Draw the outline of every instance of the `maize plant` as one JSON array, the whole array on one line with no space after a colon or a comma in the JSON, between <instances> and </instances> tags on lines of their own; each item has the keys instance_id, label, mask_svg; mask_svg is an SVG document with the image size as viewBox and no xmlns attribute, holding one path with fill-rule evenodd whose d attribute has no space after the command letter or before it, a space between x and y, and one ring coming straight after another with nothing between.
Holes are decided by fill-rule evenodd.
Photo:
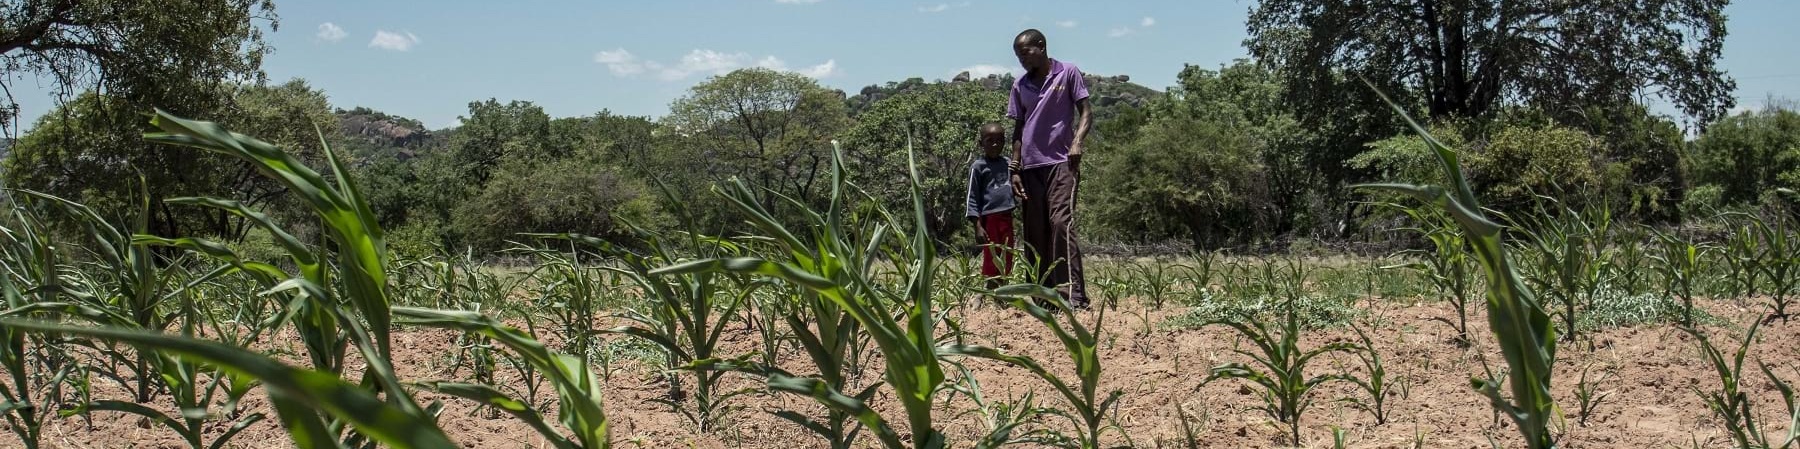
<instances>
[{"instance_id":1,"label":"maize plant","mask_svg":"<svg viewBox=\"0 0 1800 449\"><path fill-rule=\"evenodd\" d=\"M1706 253L1711 252L1710 247L1695 243L1672 233L1666 233L1652 229L1652 233L1659 241L1659 252L1651 256L1661 276L1664 293L1678 297L1683 303L1681 325L1692 327L1695 322L1694 309L1695 287L1702 275L1703 261Z\"/></svg>"},{"instance_id":2,"label":"maize plant","mask_svg":"<svg viewBox=\"0 0 1800 449\"><path fill-rule=\"evenodd\" d=\"M1099 448L1103 431L1113 427L1106 424L1107 418L1123 395L1122 391L1114 390L1102 399L1097 394L1102 369L1098 353L1098 327L1104 318L1104 309L1095 317L1096 329L1091 331L1081 324L1072 308L1053 290L1034 284L1019 284L1000 288L996 293L1005 298L1011 306L1025 312L1045 325L1059 340L1076 368L1079 391L1030 357L1006 354L994 348L974 345L954 344L940 349L941 353L990 359L1028 370L1048 383L1063 396L1076 413L1070 417L1083 431L1074 439L1081 449ZM1052 307L1048 308L1039 306L1036 301L1048 302Z\"/></svg>"},{"instance_id":3,"label":"maize plant","mask_svg":"<svg viewBox=\"0 0 1800 449\"><path fill-rule=\"evenodd\" d=\"M1299 337L1302 331L1298 314L1291 299L1287 305L1279 331L1252 316L1209 323L1228 326L1253 343L1254 351L1233 348L1233 352L1251 359L1255 363L1229 363L1213 368L1203 384L1220 379L1243 379L1260 388L1259 394L1264 403L1260 408L1273 419L1288 426L1290 444L1301 445L1300 430L1302 416L1312 403L1313 392L1321 385L1334 381L1349 381L1351 377L1341 374L1326 374L1307 377L1306 366L1317 357L1333 353L1356 353L1362 348L1353 343L1333 343L1310 349L1300 348Z\"/></svg>"},{"instance_id":4,"label":"maize plant","mask_svg":"<svg viewBox=\"0 0 1800 449\"><path fill-rule=\"evenodd\" d=\"M1429 249L1406 250L1406 253L1424 261L1397 266L1408 268L1425 274L1439 294L1451 303L1457 314L1455 322L1446 319L1434 318L1451 326L1457 334L1454 341L1459 345L1465 346L1470 343L1467 320L1467 309L1473 285L1473 276L1467 243L1457 226L1445 213L1436 209L1393 205L1419 224L1411 229L1424 236L1432 245Z\"/></svg>"},{"instance_id":5,"label":"maize plant","mask_svg":"<svg viewBox=\"0 0 1800 449\"><path fill-rule=\"evenodd\" d=\"M1528 448L1539 449L1556 447L1550 424L1556 417L1556 407L1550 392L1556 348L1556 331L1531 289L1512 266L1502 239L1502 227L1487 217L1461 170L1458 154L1440 142L1383 93L1377 90L1377 94L1420 136L1439 162L1450 183L1449 187L1396 184L1361 185L1355 188L1400 193L1447 211L1463 231L1483 267L1488 291L1487 307L1490 327L1510 368L1508 373L1512 395L1510 402L1501 395L1499 383L1480 379L1471 379L1475 388L1490 398L1497 411L1514 420Z\"/></svg>"},{"instance_id":6,"label":"maize plant","mask_svg":"<svg viewBox=\"0 0 1800 449\"><path fill-rule=\"evenodd\" d=\"M729 196L760 230L776 241L786 253L772 259L759 258L707 259L691 261L653 270L651 275L676 275L710 271L748 274L782 280L805 288L829 301L835 310L850 315L885 356L885 379L906 412L913 449L945 448L944 435L934 426L932 418L933 396L946 379L939 363L934 332L938 320L932 305L937 245L928 237L926 213L910 145L908 150L913 204L912 230L909 234L890 216L870 233L850 234L844 226L843 192L846 187L841 151L834 148L831 202L824 215L808 210L804 215L814 225L813 244L807 244L757 206L742 200L754 197L741 181L735 181L736 195ZM798 377L774 367L758 366L715 359L697 362L691 367L703 370L732 369L763 376L771 389L809 396L831 410L855 417L888 448L906 447L884 417L867 408L864 398L845 395L823 379ZM882 285L871 269L875 254L885 251L905 284L894 288Z\"/></svg>"},{"instance_id":7,"label":"maize plant","mask_svg":"<svg viewBox=\"0 0 1800 449\"><path fill-rule=\"evenodd\" d=\"M1713 345L1707 335L1692 327L1683 327L1682 330L1696 339L1703 354L1712 366L1720 381L1720 389L1715 391L1697 391L1709 407L1723 422L1736 446L1743 449L1762 448L1790 448L1800 439L1800 427L1795 426L1800 420L1800 408L1797 408L1791 384L1776 375L1770 366L1759 361L1758 365L1761 371L1782 396L1788 416L1793 418L1787 423L1788 431L1786 436L1772 444L1761 428L1765 425L1753 410L1754 402L1744 387L1747 380L1743 369L1749 347L1754 343L1756 334L1762 323L1759 319L1750 326L1736 351L1729 359Z\"/></svg>"}]
</instances>

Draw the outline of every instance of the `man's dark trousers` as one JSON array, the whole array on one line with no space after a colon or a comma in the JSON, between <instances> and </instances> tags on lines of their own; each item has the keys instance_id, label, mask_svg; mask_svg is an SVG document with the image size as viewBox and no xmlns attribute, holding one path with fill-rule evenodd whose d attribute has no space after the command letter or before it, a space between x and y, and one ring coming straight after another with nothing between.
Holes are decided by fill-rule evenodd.
<instances>
[{"instance_id":1,"label":"man's dark trousers","mask_svg":"<svg viewBox=\"0 0 1800 449\"><path fill-rule=\"evenodd\" d=\"M1080 254L1075 231L1075 209L1078 186L1077 175L1069 162L1020 170L1020 179L1027 199L1023 202L1022 231L1027 260L1032 261L1044 285L1056 288L1073 307L1086 307L1089 303L1086 291Z\"/></svg>"}]
</instances>

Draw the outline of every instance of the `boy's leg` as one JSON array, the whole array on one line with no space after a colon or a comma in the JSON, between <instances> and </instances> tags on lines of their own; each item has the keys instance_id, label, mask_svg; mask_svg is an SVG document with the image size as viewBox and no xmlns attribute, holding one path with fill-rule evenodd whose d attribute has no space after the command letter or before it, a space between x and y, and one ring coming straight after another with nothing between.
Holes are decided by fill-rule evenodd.
<instances>
[{"instance_id":1,"label":"boy's leg","mask_svg":"<svg viewBox=\"0 0 1800 449\"><path fill-rule=\"evenodd\" d=\"M1074 172L1068 164L1057 164L1048 180L1049 226L1051 257L1059 262L1050 275L1056 285L1066 284L1060 291L1073 307L1084 307L1088 306L1088 297L1086 293L1082 259L1076 235L1075 209L1078 183Z\"/></svg>"},{"instance_id":2,"label":"boy's leg","mask_svg":"<svg viewBox=\"0 0 1800 449\"><path fill-rule=\"evenodd\" d=\"M996 259L996 237L991 223L992 215L980 216L978 224L982 231L982 258L981 275L987 279L992 279L1002 275Z\"/></svg>"},{"instance_id":3,"label":"boy's leg","mask_svg":"<svg viewBox=\"0 0 1800 449\"><path fill-rule=\"evenodd\" d=\"M1013 254L1011 250L1015 244L1014 231L1014 222L1013 214L1011 210L995 214L995 227L989 232L1002 247L1000 253L1004 259L1001 268L1002 276L1010 276L1013 263Z\"/></svg>"}]
</instances>

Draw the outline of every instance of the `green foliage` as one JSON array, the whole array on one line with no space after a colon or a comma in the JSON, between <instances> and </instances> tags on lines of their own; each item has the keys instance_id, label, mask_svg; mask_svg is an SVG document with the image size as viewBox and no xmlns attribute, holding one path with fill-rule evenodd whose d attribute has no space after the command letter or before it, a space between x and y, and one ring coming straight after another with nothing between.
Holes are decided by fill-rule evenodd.
<instances>
[{"instance_id":1,"label":"green foliage","mask_svg":"<svg viewBox=\"0 0 1800 449\"><path fill-rule=\"evenodd\" d=\"M1191 65L1184 68L1170 94L1147 105L1142 116L1132 110L1122 114L1118 124L1099 123L1101 139L1096 151L1095 191L1096 225L1117 237L1142 240L1187 238L1199 247L1215 247L1285 232L1299 221L1319 219L1305 214L1317 214L1302 204L1305 197L1321 183L1322 174L1305 153L1294 149L1315 143L1317 135L1301 125L1298 113L1282 100L1283 84L1272 72L1248 61L1240 60L1214 71Z\"/></svg>"},{"instance_id":2,"label":"green foliage","mask_svg":"<svg viewBox=\"0 0 1800 449\"><path fill-rule=\"evenodd\" d=\"M1488 290L1488 313L1489 323L1508 365L1508 383L1512 391L1511 402L1501 395L1499 381L1492 379L1472 379L1473 387L1490 399L1497 412L1507 415L1517 426L1527 446L1533 449L1555 448L1550 424L1556 416L1556 407L1550 391L1556 348L1556 332L1547 313L1513 266L1502 238L1502 227L1488 218L1461 168L1459 154L1435 138L1396 104L1382 95L1392 109L1404 118L1437 157L1448 181L1449 188L1432 185L1388 184L1367 185L1362 188L1402 194L1444 210L1458 225L1483 266Z\"/></svg>"},{"instance_id":3,"label":"green foliage","mask_svg":"<svg viewBox=\"0 0 1800 449\"><path fill-rule=\"evenodd\" d=\"M563 158L540 163L527 160L514 160L502 165L479 193L455 206L452 225L461 243L484 250L502 248L508 240L523 232L566 232L600 236L616 236L625 234L624 222L658 225L659 208L642 184L602 162L583 158Z\"/></svg>"},{"instance_id":4,"label":"green foliage","mask_svg":"<svg viewBox=\"0 0 1800 449\"><path fill-rule=\"evenodd\" d=\"M1105 156L1089 176L1095 185L1095 200L1083 204L1098 225L1120 235L1151 239L1186 237L1202 248L1219 246L1257 226L1267 224L1262 204L1265 173L1255 146L1248 136L1239 130L1224 125L1191 118L1154 120L1141 131L1137 142Z\"/></svg>"},{"instance_id":5,"label":"green foliage","mask_svg":"<svg viewBox=\"0 0 1800 449\"><path fill-rule=\"evenodd\" d=\"M1348 380L1347 376L1340 374L1306 375L1306 368L1317 357L1338 352L1351 353L1361 350L1354 343L1333 343L1311 348L1303 348L1298 344L1302 328L1298 314L1290 310L1285 314L1279 330L1260 320L1248 317L1216 323L1228 326L1253 344L1253 350L1233 349L1235 353L1251 359L1253 364L1229 363L1214 367L1205 381L1209 383L1218 379L1243 379L1260 388L1259 393L1264 403L1262 409L1269 417L1287 425L1289 429L1290 444L1297 446L1302 445L1300 438L1300 422L1304 412L1310 407L1314 390L1327 382Z\"/></svg>"},{"instance_id":6,"label":"green foliage","mask_svg":"<svg viewBox=\"0 0 1800 449\"><path fill-rule=\"evenodd\" d=\"M1486 0L1446 4L1389 1L1319 5L1307 0L1260 1L1249 11L1247 48L1252 56L1273 66L1288 82L1290 95L1308 109L1326 109L1352 85L1325 68L1340 68L1383 83L1409 83L1406 90L1392 84L1377 86L1387 92L1411 91L1422 97L1432 119L1481 117L1513 101L1540 106L1547 110L1579 110L1589 105L1608 104L1651 90L1704 124L1731 108L1735 83L1717 67L1726 33L1724 3L1669 0L1624 3L1590 2L1550 7L1539 3Z\"/></svg>"},{"instance_id":7,"label":"green foliage","mask_svg":"<svg viewBox=\"0 0 1800 449\"><path fill-rule=\"evenodd\" d=\"M1770 107L1759 111L1742 112L1712 124L1690 147L1691 182L1696 185L1716 185L1723 189L1719 202L1725 205L1751 204L1759 200L1764 192L1778 188L1800 188L1800 112L1785 107Z\"/></svg>"},{"instance_id":8,"label":"green foliage","mask_svg":"<svg viewBox=\"0 0 1800 449\"><path fill-rule=\"evenodd\" d=\"M1766 427L1767 422L1762 420L1754 410L1754 402L1744 388L1749 379L1743 369L1749 347L1755 342L1757 332L1762 324L1760 320L1750 326L1734 354L1729 358L1711 343L1709 336L1690 326L1681 329L1697 340L1703 356L1711 365L1720 381L1720 390L1694 390L1723 422L1736 446L1743 449L1762 448L1789 448L1800 439L1800 430L1792 427L1795 422L1789 421L1787 435L1773 444L1760 426ZM1773 384L1784 400L1788 416L1800 417L1800 409L1796 408L1793 389L1790 382L1779 377L1769 365L1759 361L1758 366L1769 382Z\"/></svg>"},{"instance_id":9,"label":"green foliage","mask_svg":"<svg viewBox=\"0 0 1800 449\"><path fill-rule=\"evenodd\" d=\"M76 93L97 89L129 106L118 110L129 115L156 106L190 115L212 110L230 87L220 83L243 80L262 82L261 61L271 49L263 39L265 23L272 32L279 27L272 0L209 0L172 3L154 3L125 0L89 1L23 1L6 3L6 13L0 16L0 75L10 80L22 77L49 81L51 87L65 99ZM111 138L134 141L142 123L136 116L108 123L127 126L111 128ZM0 114L0 128L15 125L11 103ZM147 170L156 164L137 164ZM85 147L69 151L89 151Z\"/></svg>"},{"instance_id":10,"label":"green foliage","mask_svg":"<svg viewBox=\"0 0 1800 449\"><path fill-rule=\"evenodd\" d=\"M126 97L88 93L41 118L36 128L18 141L6 163L9 187L38 189L91 206L111 221L133 214L141 175L154 205L166 198L194 195L241 198L245 204L268 211L286 223L305 217L301 204L282 194L280 184L248 168L235 166L222 156L207 154L185 154L151 146L137 137L144 130L132 104ZM267 141L289 149L301 164L320 165L323 143L317 130L334 128L324 93L297 79L279 85L223 85L220 102L205 114L229 117L221 122L232 128L267 137ZM157 207L149 218L150 230L162 235L194 235L238 240L252 227L244 220L225 214L190 214Z\"/></svg>"},{"instance_id":11,"label":"green foliage","mask_svg":"<svg viewBox=\"0 0 1800 449\"><path fill-rule=\"evenodd\" d=\"M974 83L931 83L876 101L860 114L856 123L845 133L844 145L853 169L853 181L874 197L883 200L885 208L899 210L906 206L907 154L904 150L910 144L917 158L931 235L934 239L945 240L964 226L962 206L966 197L968 165L973 158L981 156L976 144L979 127L987 122L1003 122L1004 92L985 89Z\"/></svg>"},{"instance_id":12,"label":"green foliage","mask_svg":"<svg viewBox=\"0 0 1800 449\"><path fill-rule=\"evenodd\" d=\"M940 319L932 305L937 245L928 238L928 224L917 169L909 169L913 209L910 232L887 213L873 224L872 232L856 234L844 226L847 202L843 155L834 148L828 209L822 214L808 210L809 233L797 234L781 224L755 202L757 196L739 179L727 195L780 250L774 258L700 259L658 269L651 275L674 275L703 272L735 273L785 281L829 302L825 320L842 313L854 320L882 352L886 366L884 377L905 412L911 431L911 448L933 449L946 447L945 436L933 425L933 396L946 380L938 358L934 331ZM890 449L903 448L899 434L886 424L886 419L866 406L866 395L846 396L837 385L815 378L796 377L776 367L715 359L694 362L692 369L742 371L764 377L771 389L809 396L832 411L856 418ZM900 285L886 288L871 266L878 252L894 258ZM824 436L833 436L824 426L806 426ZM804 244L796 235L809 235L816 243ZM823 371L837 364L819 365ZM805 425L805 418L789 418Z\"/></svg>"},{"instance_id":13,"label":"green foliage","mask_svg":"<svg viewBox=\"0 0 1800 449\"><path fill-rule=\"evenodd\" d=\"M676 136L676 148L655 169L671 176L671 184L678 192L704 192L711 183L735 176L750 186L758 204L784 220L802 214L778 198L817 199L828 182L833 157L829 141L850 126L841 92L827 89L801 74L749 67L718 76L691 87L686 95L674 101L661 123ZM699 220L701 230L737 228L742 218L739 210L723 202L704 203Z\"/></svg>"}]
</instances>

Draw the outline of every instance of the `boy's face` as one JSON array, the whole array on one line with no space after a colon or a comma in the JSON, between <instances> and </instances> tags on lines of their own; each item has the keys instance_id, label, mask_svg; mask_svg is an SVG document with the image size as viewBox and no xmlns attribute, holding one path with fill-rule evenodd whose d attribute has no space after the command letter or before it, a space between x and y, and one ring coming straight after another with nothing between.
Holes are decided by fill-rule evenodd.
<instances>
[{"instance_id":1,"label":"boy's face","mask_svg":"<svg viewBox=\"0 0 1800 449\"><path fill-rule=\"evenodd\" d=\"M1004 143L1004 132L990 129L982 131L978 141L978 147L982 150L984 155L991 158L999 156Z\"/></svg>"}]
</instances>

